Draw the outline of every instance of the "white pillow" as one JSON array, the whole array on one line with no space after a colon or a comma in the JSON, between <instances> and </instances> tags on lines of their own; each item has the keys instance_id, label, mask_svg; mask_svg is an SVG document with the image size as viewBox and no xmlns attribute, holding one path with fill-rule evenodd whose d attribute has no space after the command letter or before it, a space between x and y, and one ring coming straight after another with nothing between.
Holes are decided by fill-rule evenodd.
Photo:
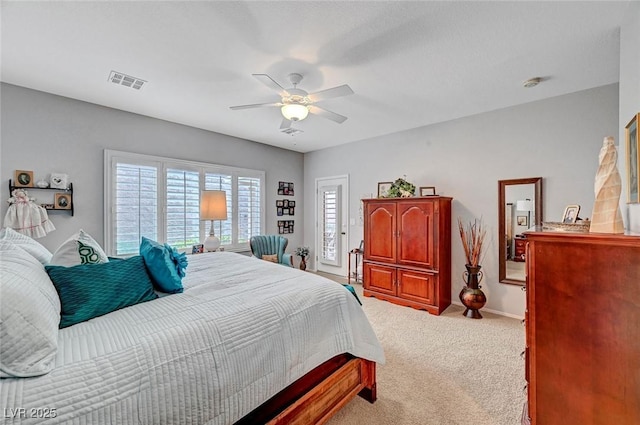
<instances>
[{"instance_id":1,"label":"white pillow","mask_svg":"<svg viewBox=\"0 0 640 425\"><path fill-rule=\"evenodd\" d=\"M0 313L0 377L28 377L46 374L53 369L56 358L61 306L57 292L42 264L26 251L10 242L0 240Z\"/></svg>"},{"instance_id":2,"label":"white pillow","mask_svg":"<svg viewBox=\"0 0 640 425\"><path fill-rule=\"evenodd\" d=\"M50 262L53 254L41 244L32 238L16 231L10 228L3 228L0 232L0 240L11 241L14 245L18 246L26 251L38 260L41 264L46 264Z\"/></svg>"},{"instance_id":3,"label":"white pillow","mask_svg":"<svg viewBox=\"0 0 640 425\"><path fill-rule=\"evenodd\" d=\"M104 263L108 262L108 258L106 254L97 242L87 233L82 230L75 234L65 241L54 253L49 264L69 267L80 264L97 263Z\"/></svg>"}]
</instances>

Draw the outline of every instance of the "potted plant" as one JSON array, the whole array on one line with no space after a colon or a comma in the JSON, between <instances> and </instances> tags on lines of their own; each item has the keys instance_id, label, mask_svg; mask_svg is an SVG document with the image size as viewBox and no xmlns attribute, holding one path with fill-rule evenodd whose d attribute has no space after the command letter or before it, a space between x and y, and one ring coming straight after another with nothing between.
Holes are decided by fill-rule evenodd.
<instances>
[{"instance_id":1,"label":"potted plant","mask_svg":"<svg viewBox=\"0 0 640 425\"><path fill-rule=\"evenodd\" d=\"M301 246L296 248L295 255L301 257L301 261L299 267L302 270L306 270L306 259L309 254L309 247L303 246Z\"/></svg>"},{"instance_id":2,"label":"potted plant","mask_svg":"<svg viewBox=\"0 0 640 425\"><path fill-rule=\"evenodd\" d=\"M458 224L461 240L464 250L466 262L465 266L467 270L463 275L466 281L465 285L460 293L459 297L466 309L463 315L470 318L479 319L483 318L478 310L484 306L486 302L486 297L479 284L482 280L483 274L480 270L481 269L480 262L483 252L483 243L486 235L486 231L481 220L476 220L467 224L467 226L463 225L462 220L458 217Z\"/></svg>"}]
</instances>

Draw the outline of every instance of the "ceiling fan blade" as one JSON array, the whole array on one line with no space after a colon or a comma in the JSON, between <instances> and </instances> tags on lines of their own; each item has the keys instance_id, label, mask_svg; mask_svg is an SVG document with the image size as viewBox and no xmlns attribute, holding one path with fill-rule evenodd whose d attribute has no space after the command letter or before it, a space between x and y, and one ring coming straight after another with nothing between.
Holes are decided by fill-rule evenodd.
<instances>
[{"instance_id":1,"label":"ceiling fan blade","mask_svg":"<svg viewBox=\"0 0 640 425\"><path fill-rule=\"evenodd\" d=\"M329 119L340 124L347 120L347 117L341 115L327 110L311 104L308 108L310 113Z\"/></svg>"},{"instance_id":2,"label":"ceiling fan blade","mask_svg":"<svg viewBox=\"0 0 640 425\"><path fill-rule=\"evenodd\" d=\"M230 109L234 110L238 110L254 108L263 107L278 106L282 106L283 104L279 102L274 102L276 103L271 103L253 104L234 106L230 107Z\"/></svg>"},{"instance_id":3,"label":"ceiling fan blade","mask_svg":"<svg viewBox=\"0 0 640 425\"><path fill-rule=\"evenodd\" d=\"M287 129L291 127L292 123L292 121L286 118L283 118L283 119L280 126L280 130Z\"/></svg>"},{"instance_id":4,"label":"ceiling fan blade","mask_svg":"<svg viewBox=\"0 0 640 425\"><path fill-rule=\"evenodd\" d=\"M266 74L252 74L254 77L270 88L274 90L279 93L281 97L289 97L290 95L285 88L284 88L269 76Z\"/></svg>"},{"instance_id":5,"label":"ceiling fan blade","mask_svg":"<svg viewBox=\"0 0 640 425\"><path fill-rule=\"evenodd\" d=\"M347 84L335 87L324 90L309 94L308 97L311 102L317 102L322 100L354 94L354 92Z\"/></svg>"}]
</instances>

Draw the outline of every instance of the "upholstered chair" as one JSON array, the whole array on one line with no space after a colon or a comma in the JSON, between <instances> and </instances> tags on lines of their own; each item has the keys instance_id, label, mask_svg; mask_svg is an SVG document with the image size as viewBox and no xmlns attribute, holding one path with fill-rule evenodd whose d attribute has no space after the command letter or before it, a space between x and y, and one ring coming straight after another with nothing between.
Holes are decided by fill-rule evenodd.
<instances>
[{"instance_id":1,"label":"upholstered chair","mask_svg":"<svg viewBox=\"0 0 640 425\"><path fill-rule=\"evenodd\" d=\"M254 236L250 238L250 246L253 255L258 258L272 261L287 266L293 267L292 254L285 253L288 242L286 237L275 235L262 235L258 236ZM265 258L266 255L272 258ZM275 255L277 257L271 257Z\"/></svg>"}]
</instances>

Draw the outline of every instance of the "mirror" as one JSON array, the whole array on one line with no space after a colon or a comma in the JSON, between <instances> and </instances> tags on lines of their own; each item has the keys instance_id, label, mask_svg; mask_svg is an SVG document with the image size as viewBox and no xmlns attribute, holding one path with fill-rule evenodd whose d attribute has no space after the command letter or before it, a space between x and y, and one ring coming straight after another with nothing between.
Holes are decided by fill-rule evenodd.
<instances>
[{"instance_id":1,"label":"mirror","mask_svg":"<svg viewBox=\"0 0 640 425\"><path fill-rule=\"evenodd\" d=\"M498 218L499 264L499 282L508 284L525 285L525 264L524 257L526 242L522 233L531 227L537 225L542 225L542 212L543 208L542 193L542 177L537 177L506 180L499 180Z\"/></svg>"}]
</instances>

